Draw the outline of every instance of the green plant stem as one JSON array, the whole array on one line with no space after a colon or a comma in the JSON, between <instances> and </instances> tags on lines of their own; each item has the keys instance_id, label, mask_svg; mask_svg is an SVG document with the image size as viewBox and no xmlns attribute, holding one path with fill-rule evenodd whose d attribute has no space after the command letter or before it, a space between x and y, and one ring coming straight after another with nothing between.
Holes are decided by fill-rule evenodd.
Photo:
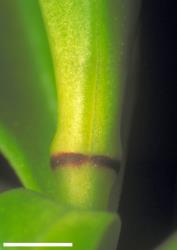
<instances>
[{"instance_id":1,"label":"green plant stem","mask_svg":"<svg viewBox=\"0 0 177 250\"><path fill-rule=\"evenodd\" d=\"M115 59L113 54L112 41L112 35L110 31L107 9L107 1L86 1L80 0L76 2L67 0L57 1L56 0L48 1L40 1L46 23L55 66L55 71L57 79L58 103L58 130L52 148L52 153L65 152L80 152L90 154L105 154L114 157L120 157L120 142L118 134L119 132L117 119L120 97L120 83L117 79L117 73L115 67Z\"/></svg>"},{"instance_id":2,"label":"green plant stem","mask_svg":"<svg viewBox=\"0 0 177 250\"><path fill-rule=\"evenodd\" d=\"M111 25L112 18L108 6L109 1L95 0L88 1L84 0L75 1L65 0L41 0L40 4L47 29L48 36L53 57L55 72L57 81L58 105L58 126L52 146L52 155L57 159L57 155L74 153L87 155L88 157L95 156L107 157L117 160L121 158L120 133L120 116L121 86L120 67L117 68L117 53L121 57L123 36L121 36L122 28L119 29L119 38L121 38L115 49ZM115 170L101 167L97 170L98 164L88 163L79 164L77 167L73 168L73 163L67 165L67 171L59 159L59 167L56 171L59 180L62 185L59 184L59 191L62 198L63 186L67 186L64 201L74 206L78 206L84 208L108 208L110 204L111 191L118 180ZM78 189L80 186L79 196L80 202L78 202ZM119 165L117 162L117 173L119 170ZM122 18L119 22L125 22ZM117 201L115 198L115 204L117 205ZM116 53L117 47L119 51Z\"/></svg>"}]
</instances>

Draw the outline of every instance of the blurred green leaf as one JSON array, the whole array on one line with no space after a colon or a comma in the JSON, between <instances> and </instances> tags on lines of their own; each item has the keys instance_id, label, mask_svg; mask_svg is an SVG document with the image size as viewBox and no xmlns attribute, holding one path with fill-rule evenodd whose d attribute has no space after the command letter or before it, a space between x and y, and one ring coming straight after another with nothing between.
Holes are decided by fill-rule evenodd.
<instances>
[{"instance_id":1,"label":"blurred green leaf","mask_svg":"<svg viewBox=\"0 0 177 250\"><path fill-rule=\"evenodd\" d=\"M118 237L120 222L116 214L104 212L95 212L74 210L70 210L64 207L60 206L52 200L51 200L40 194L22 189L16 189L16 190L5 192L0 196L0 219L1 223L0 232L0 238L1 242L0 249L3 249L2 244L5 242L72 242L75 246L71 249L84 250L104 249L109 250L116 249L116 245ZM109 242L107 239L109 236Z\"/></svg>"},{"instance_id":2,"label":"blurred green leaf","mask_svg":"<svg viewBox=\"0 0 177 250\"><path fill-rule=\"evenodd\" d=\"M0 0L0 31L1 35L0 50L1 57L0 58L0 150L10 162L25 187L35 190L42 191L53 192L54 188L54 183L52 173L50 169L49 158L49 149L55 129L56 105L56 98L53 69L51 57L38 3L38 1L34 0L27 1L21 0Z\"/></svg>"},{"instance_id":3,"label":"blurred green leaf","mask_svg":"<svg viewBox=\"0 0 177 250\"><path fill-rule=\"evenodd\" d=\"M174 233L171 237L162 244L161 245L160 247L156 248L156 250L176 250L177 248L177 233Z\"/></svg>"}]
</instances>

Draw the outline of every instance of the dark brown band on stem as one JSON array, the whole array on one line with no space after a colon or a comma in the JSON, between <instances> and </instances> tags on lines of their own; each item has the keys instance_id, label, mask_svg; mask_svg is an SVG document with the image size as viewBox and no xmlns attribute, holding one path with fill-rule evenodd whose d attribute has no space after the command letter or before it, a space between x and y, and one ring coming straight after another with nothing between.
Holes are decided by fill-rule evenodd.
<instances>
[{"instance_id":1,"label":"dark brown band on stem","mask_svg":"<svg viewBox=\"0 0 177 250\"><path fill-rule=\"evenodd\" d=\"M118 174L120 167L120 162L107 156L101 155L91 155L91 156L79 153L69 152L63 152L65 153L60 153L56 154L51 157L51 163L52 169L58 169L56 168L63 166L61 167L70 166L77 167L87 163L89 163L97 167L104 167L109 168L115 170Z\"/></svg>"}]
</instances>

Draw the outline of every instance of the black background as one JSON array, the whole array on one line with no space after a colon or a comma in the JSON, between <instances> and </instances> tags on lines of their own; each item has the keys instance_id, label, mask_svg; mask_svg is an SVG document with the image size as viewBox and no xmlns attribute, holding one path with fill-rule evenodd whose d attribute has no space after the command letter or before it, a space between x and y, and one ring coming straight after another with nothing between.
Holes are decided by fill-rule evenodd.
<instances>
[{"instance_id":1,"label":"black background","mask_svg":"<svg viewBox=\"0 0 177 250\"><path fill-rule=\"evenodd\" d=\"M118 250L152 250L177 228L177 140L177 5L177 1L159 0L147 0L142 2L142 6L140 16L138 22L138 57L136 52L136 57L130 65L131 70L128 81L125 100L126 104L124 111L122 127L122 138L124 146L126 150L125 160L126 170L125 174L121 204L119 211L122 221L122 229ZM124 124L131 124L128 129Z\"/></svg>"}]
</instances>

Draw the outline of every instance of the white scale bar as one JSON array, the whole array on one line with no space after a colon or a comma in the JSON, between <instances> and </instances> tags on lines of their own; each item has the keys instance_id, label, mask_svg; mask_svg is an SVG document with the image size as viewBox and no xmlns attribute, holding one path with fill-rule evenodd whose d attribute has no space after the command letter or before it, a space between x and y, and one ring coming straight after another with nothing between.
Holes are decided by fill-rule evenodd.
<instances>
[{"instance_id":1,"label":"white scale bar","mask_svg":"<svg viewBox=\"0 0 177 250\"><path fill-rule=\"evenodd\" d=\"M73 243L20 243L8 242L4 242L3 245L3 247L73 247Z\"/></svg>"}]
</instances>

